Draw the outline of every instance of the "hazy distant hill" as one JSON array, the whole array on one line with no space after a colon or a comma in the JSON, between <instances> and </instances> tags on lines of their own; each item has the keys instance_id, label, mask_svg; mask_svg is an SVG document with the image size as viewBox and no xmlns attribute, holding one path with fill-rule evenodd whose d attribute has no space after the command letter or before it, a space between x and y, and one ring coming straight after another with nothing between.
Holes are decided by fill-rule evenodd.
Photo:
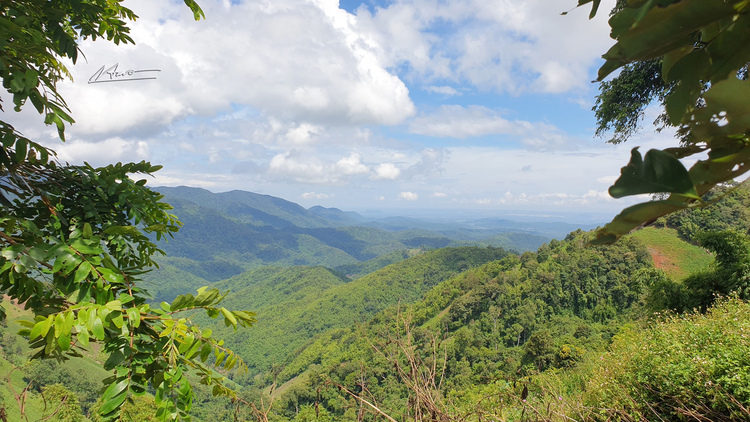
<instances>
[{"instance_id":1,"label":"hazy distant hill","mask_svg":"<svg viewBox=\"0 0 750 422\"><path fill-rule=\"evenodd\" d=\"M178 269L209 282L218 281L254 268L267 265L292 266L296 265L321 266L332 268L355 265L386 255L415 248L437 248L468 245L497 246L519 251L534 250L550 238L539 234L487 229L475 229L447 224L438 224L412 219L402 219L400 225L387 222L369 221L357 213L316 206L308 210L295 203L276 197L241 191L214 193L200 188L180 187L162 187L157 189L174 208L173 212L185 224L173 240L160 245L169 257L161 260L164 269L146 279L157 279L163 270L169 279L179 280ZM167 292L174 290L157 288L159 298L169 299ZM378 269L377 265L362 266L356 273L361 276L363 268ZM181 285L192 286L192 282L180 280ZM385 260L383 266L393 261Z\"/></svg>"}]
</instances>

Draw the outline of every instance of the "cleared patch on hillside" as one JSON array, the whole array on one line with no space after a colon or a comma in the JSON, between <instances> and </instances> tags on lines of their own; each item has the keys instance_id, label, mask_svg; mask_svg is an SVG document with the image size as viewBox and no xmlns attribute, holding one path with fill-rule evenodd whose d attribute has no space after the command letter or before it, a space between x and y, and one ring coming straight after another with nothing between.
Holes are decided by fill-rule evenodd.
<instances>
[{"instance_id":1,"label":"cleared patch on hillside","mask_svg":"<svg viewBox=\"0 0 750 422\"><path fill-rule=\"evenodd\" d=\"M688 243L679 238L676 230L668 228L661 228L647 227L637 231L631 235L644 242L652 256L655 267L664 271L674 280L681 280L694 273L707 269L713 260L713 255L704 248Z\"/></svg>"}]
</instances>

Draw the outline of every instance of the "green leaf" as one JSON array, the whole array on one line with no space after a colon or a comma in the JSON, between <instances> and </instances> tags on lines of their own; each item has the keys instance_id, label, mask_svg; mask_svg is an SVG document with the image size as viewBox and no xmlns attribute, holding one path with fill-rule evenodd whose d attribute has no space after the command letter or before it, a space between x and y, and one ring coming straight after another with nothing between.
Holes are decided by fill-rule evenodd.
<instances>
[{"instance_id":1,"label":"green leaf","mask_svg":"<svg viewBox=\"0 0 750 422\"><path fill-rule=\"evenodd\" d=\"M127 311L128 318L130 319L131 323L134 328L138 328L140 326L141 320L141 315L140 311L136 308L128 308Z\"/></svg>"},{"instance_id":2,"label":"green leaf","mask_svg":"<svg viewBox=\"0 0 750 422\"><path fill-rule=\"evenodd\" d=\"M53 316L50 316L36 323L32 329L28 340L33 340L40 337L45 337L49 330L52 325L53 320Z\"/></svg>"},{"instance_id":3,"label":"green leaf","mask_svg":"<svg viewBox=\"0 0 750 422\"><path fill-rule=\"evenodd\" d=\"M679 160L665 152L653 149L648 151L644 162L636 146L631 152L631 159L628 165L622 168L620 177L609 190L610 195L616 198L632 195L652 193L675 193L700 200L698 195L688 172Z\"/></svg>"},{"instance_id":4,"label":"green leaf","mask_svg":"<svg viewBox=\"0 0 750 422\"><path fill-rule=\"evenodd\" d=\"M206 290L206 287L202 287L201 289L198 289L198 293L199 293L194 302L195 306L209 306L213 304L215 300L219 297L220 293L218 289L214 289Z\"/></svg>"},{"instance_id":5,"label":"green leaf","mask_svg":"<svg viewBox=\"0 0 750 422\"><path fill-rule=\"evenodd\" d=\"M86 239L91 239L91 236L93 236L93 230L91 230L91 224L87 223L84 223L83 226L83 238Z\"/></svg>"},{"instance_id":6,"label":"green leaf","mask_svg":"<svg viewBox=\"0 0 750 422\"><path fill-rule=\"evenodd\" d=\"M230 311L223 307L220 310L225 319L225 322L228 327L231 323L231 327L232 325L236 330L237 326L237 320L234 315Z\"/></svg>"},{"instance_id":7,"label":"green leaf","mask_svg":"<svg viewBox=\"0 0 750 422\"><path fill-rule=\"evenodd\" d=\"M643 2L639 9L626 8L611 18L612 36L619 41L603 56L607 60L599 71L598 80L602 80L610 73L624 64L636 61L647 60L660 57L674 50L679 49L694 42L693 34L705 26L715 21L731 17L736 13L731 3L720 0L681 0L662 7L655 2Z\"/></svg>"},{"instance_id":8,"label":"green leaf","mask_svg":"<svg viewBox=\"0 0 750 422\"><path fill-rule=\"evenodd\" d=\"M104 340L105 336L105 333L102 321L99 317L97 317L93 319L93 321L92 332L95 338L99 340Z\"/></svg>"},{"instance_id":9,"label":"green leaf","mask_svg":"<svg viewBox=\"0 0 750 422\"><path fill-rule=\"evenodd\" d=\"M129 382L127 378L116 383L111 384L107 389L103 395L102 398L103 403L99 411L101 415L108 415L120 407L127 396L127 389Z\"/></svg>"},{"instance_id":10,"label":"green leaf","mask_svg":"<svg viewBox=\"0 0 750 422\"><path fill-rule=\"evenodd\" d=\"M108 309L109 309L113 311L121 311L122 309L122 304L120 300L114 300L109 302L104 306Z\"/></svg>"},{"instance_id":11,"label":"green leaf","mask_svg":"<svg viewBox=\"0 0 750 422\"><path fill-rule=\"evenodd\" d=\"M84 347L88 347L89 343L89 335L88 331L84 330L82 330L77 333L77 339L80 344Z\"/></svg>"},{"instance_id":12,"label":"green leaf","mask_svg":"<svg viewBox=\"0 0 750 422\"><path fill-rule=\"evenodd\" d=\"M71 337L71 333L69 332L65 332L58 337L57 341L60 347L63 351L69 350L70 349Z\"/></svg>"},{"instance_id":13,"label":"green leaf","mask_svg":"<svg viewBox=\"0 0 750 422\"><path fill-rule=\"evenodd\" d=\"M92 268L91 264L85 261L83 261L78 267L75 273L74 278L74 282L79 284L85 280L91 272Z\"/></svg>"},{"instance_id":14,"label":"green leaf","mask_svg":"<svg viewBox=\"0 0 750 422\"><path fill-rule=\"evenodd\" d=\"M54 322L55 338L57 338L62 334L65 332L64 327L65 323L65 319L63 315L59 313L55 316Z\"/></svg>"},{"instance_id":15,"label":"green leaf","mask_svg":"<svg viewBox=\"0 0 750 422\"><path fill-rule=\"evenodd\" d=\"M204 344L200 352L200 358L201 362L206 362L207 359L211 352L212 348L210 343L204 343Z\"/></svg>"},{"instance_id":16,"label":"green leaf","mask_svg":"<svg viewBox=\"0 0 750 422\"><path fill-rule=\"evenodd\" d=\"M192 294L187 294L183 295L177 296L170 306L171 311L177 311L181 309L186 308L193 306L195 299Z\"/></svg>"}]
</instances>

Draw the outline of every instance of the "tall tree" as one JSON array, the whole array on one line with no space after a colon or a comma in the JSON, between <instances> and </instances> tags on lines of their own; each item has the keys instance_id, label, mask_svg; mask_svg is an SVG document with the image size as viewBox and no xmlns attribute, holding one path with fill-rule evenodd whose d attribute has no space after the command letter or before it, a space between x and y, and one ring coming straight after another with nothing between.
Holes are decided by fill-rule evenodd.
<instances>
[{"instance_id":1,"label":"tall tree","mask_svg":"<svg viewBox=\"0 0 750 422\"><path fill-rule=\"evenodd\" d=\"M63 165L56 161L54 151L23 136L7 122L0 120L0 285L0 292L35 312L35 321L27 321L21 333L27 336L38 357L78 357L91 341L97 341L109 356L103 366L113 372L103 393L100 413L105 420L119 419L125 400L145 393L149 385L155 389L160 420L173 420L187 417L194 396L186 372L197 373L215 394L233 395L207 361L212 354L213 367L228 369L244 363L210 334L193 324L183 311L205 309L211 317L221 316L229 327L248 326L255 322L252 312L230 311L218 305L223 297L216 289L201 288L196 295L186 294L154 308L147 303L148 294L138 286L139 276L156 265L151 256L161 252L149 236L159 239L172 236L181 225L161 196L145 186L146 179L134 180L139 174L148 175L160 169L146 162L109 165L101 168ZM61 59L77 60L80 40L102 38L117 43L132 43L127 23L138 18L131 10L121 5L121 0L56 1L14 0L0 3L0 78L17 112L30 101L48 124L55 124L63 141L66 122L73 123L68 107L56 88L58 82L70 76ZM184 0L198 20L204 14L193 0Z\"/></svg>"}]
</instances>

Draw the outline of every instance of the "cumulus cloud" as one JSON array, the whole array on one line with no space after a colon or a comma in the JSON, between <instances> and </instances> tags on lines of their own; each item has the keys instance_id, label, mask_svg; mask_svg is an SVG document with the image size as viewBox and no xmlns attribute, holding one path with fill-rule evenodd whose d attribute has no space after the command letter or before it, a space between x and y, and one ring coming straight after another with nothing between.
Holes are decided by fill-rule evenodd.
<instances>
[{"instance_id":1,"label":"cumulus cloud","mask_svg":"<svg viewBox=\"0 0 750 422\"><path fill-rule=\"evenodd\" d=\"M361 162L362 156L357 153L353 153L347 157L342 158L336 163L336 167L340 170L342 174L348 175L361 174L369 173L370 169L369 167Z\"/></svg>"},{"instance_id":2,"label":"cumulus cloud","mask_svg":"<svg viewBox=\"0 0 750 422\"><path fill-rule=\"evenodd\" d=\"M566 6L552 4L543 0L529 0L521 2L508 0L489 2L478 0L403 0L373 11L361 10L356 14L361 27L370 33L382 61L392 67L407 64L412 73L421 78L440 80L468 81L478 88L515 93L527 90L554 93L586 88L586 79L578 76L586 74L612 42L608 37L607 13L614 4L613 0L603 4L596 19L588 22L588 12L583 8L573 11L566 16L559 16Z\"/></svg>"},{"instance_id":3,"label":"cumulus cloud","mask_svg":"<svg viewBox=\"0 0 750 422\"><path fill-rule=\"evenodd\" d=\"M398 168L392 163L382 163L375 168L375 173L373 178L378 179L386 179L393 180L397 178L401 172L399 168Z\"/></svg>"},{"instance_id":4,"label":"cumulus cloud","mask_svg":"<svg viewBox=\"0 0 750 422\"><path fill-rule=\"evenodd\" d=\"M285 136L287 140L294 144L306 144L312 142L321 130L321 128L317 126L306 123L302 123L302 124L290 129Z\"/></svg>"},{"instance_id":5,"label":"cumulus cloud","mask_svg":"<svg viewBox=\"0 0 750 422\"><path fill-rule=\"evenodd\" d=\"M134 161L148 160L150 156L149 144L144 141L127 140L117 137L113 137L100 142L87 142L79 140L73 140L61 145L57 149L58 157L61 161L74 163L87 161L93 165L104 165L121 160Z\"/></svg>"},{"instance_id":6,"label":"cumulus cloud","mask_svg":"<svg viewBox=\"0 0 750 422\"><path fill-rule=\"evenodd\" d=\"M398 198L401 199L408 201L414 201L418 200L419 197L417 193L410 192L406 191L408 192L403 192L399 193Z\"/></svg>"},{"instance_id":7,"label":"cumulus cloud","mask_svg":"<svg viewBox=\"0 0 750 422\"><path fill-rule=\"evenodd\" d=\"M442 198L447 197L447 194L442 192L435 192L430 196L437 198Z\"/></svg>"},{"instance_id":8,"label":"cumulus cloud","mask_svg":"<svg viewBox=\"0 0 750 422\"><path fill-rule=\"evenodd\" d=\"M117 46L104 42L83 42L80 47L88 59L70 67L75 81L62 83L58 88L72 106L77 123L72 130L80 136L104 135L115 136L154 134L173 122L194 115L208 116L228 111L236 104L245 105L288 120L305 121L311 125L328 124L397 124L416 112L407 88L397 75L388 71L376 53L373 41L359 30L356 17L337 7L337 3L328 1L282 0L271 2L229 2L210 0L200 3L209 19L194 22L184 5L169 2L156 6L150 0L133 0L128 4L141 18L130 25L136 45ZM159 69L155 80L88 84L88 79L102 66L108 67L115 64L122 70ZM288 134L292 142L309 142L316 130L301 126Z\"/></svg>"}]
</instances>

